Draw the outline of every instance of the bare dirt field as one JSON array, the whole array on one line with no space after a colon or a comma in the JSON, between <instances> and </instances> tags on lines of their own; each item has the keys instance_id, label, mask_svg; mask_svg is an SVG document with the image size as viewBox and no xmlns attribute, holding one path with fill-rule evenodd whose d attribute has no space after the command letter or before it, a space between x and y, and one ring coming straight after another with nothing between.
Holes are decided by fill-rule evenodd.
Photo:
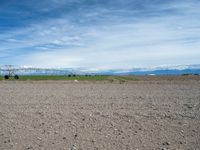
<instances>
[{"instance_id":1,"label":"bare dirt field","mask_svg":"<svg viewBox=\"0 0 200 150\"><path fill-rule=\"evenodd\" d=\"M0 150L95 150L168 150L200 150L200 77L163 77L159 78L153 77L145 78L139 77L140 81L129 81L124 83L94 82L40 81L0 81Z\"/></svg>"}]
</instances>

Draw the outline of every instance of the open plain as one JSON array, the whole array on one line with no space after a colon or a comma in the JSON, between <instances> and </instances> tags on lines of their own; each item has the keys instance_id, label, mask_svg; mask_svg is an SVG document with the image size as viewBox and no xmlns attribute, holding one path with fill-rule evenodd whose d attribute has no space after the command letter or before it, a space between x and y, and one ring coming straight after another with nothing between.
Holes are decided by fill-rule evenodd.
<instances>
[{"instance_id":1,"label":"open plain","mask_svg":"<svg viewBox=\"0 0 200 150\"><path fill-rule=\"evenodd\" d=\"M0 81L0 150L168 150L200 150L200 77L189 77L138 77L137 81L114 82L106 81L92 82L94 81L83 81L79 82L67 81Z\"/></svg>"}]
</instances>

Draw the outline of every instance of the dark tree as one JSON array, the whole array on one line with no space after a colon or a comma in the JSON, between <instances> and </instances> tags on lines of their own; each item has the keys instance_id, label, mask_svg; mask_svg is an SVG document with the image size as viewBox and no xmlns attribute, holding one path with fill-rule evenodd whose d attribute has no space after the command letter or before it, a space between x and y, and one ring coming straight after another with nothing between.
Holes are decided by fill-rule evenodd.
<instances>
[{"instance_id":1,"label":"dark tree","mask_svg":"<svg viewBox=\"0 0 200 150\"><path fill-rule=\"evenodd\" d=\"M10 76L6 75L4 77L6 80L10 78L8 77Z\"/></svg>"}]
</instances>

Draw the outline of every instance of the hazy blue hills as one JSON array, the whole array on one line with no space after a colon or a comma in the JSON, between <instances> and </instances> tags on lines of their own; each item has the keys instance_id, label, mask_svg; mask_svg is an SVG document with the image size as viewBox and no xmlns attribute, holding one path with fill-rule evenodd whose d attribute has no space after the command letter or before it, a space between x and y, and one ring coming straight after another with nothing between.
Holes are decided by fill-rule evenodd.
<instances>
[{"instance_id":1,"label":"hazy blue hills","mask_svg":"<svg viewBox=\"0 0 200 150\"><path fill-rule=\"evenodd\" d=\"M24 67L15 67L9 68L9 69L4 66L0 67L0 74L3 75L7 74L8 72L8 70L10 70L16 74L21 75L61 75L76 74L83 75L87 74L96 75L94 74L103 75L173 75L192 74L200 74L200 65L177 65L175 66L160 66L154 67L140 68L122 69L102 70L98 70L92 71L91 69L83 68L75 68L77 69L69 68L44 68Z\"/></svg>"},{"instance_id":2,"label":"hazy blue hills","mask_svg":"<svg viewBox=\"0 0 200 150\"><path fill-rule=\"evenodd\" d=\"M180 70L172 69L168 69L166 70L162 70L146 71L135 71L124 73L125 76L126 74L129 75L175 75L190 74L200 74L200 69L188 69ZM122 74L123 76L123 73Z\"/></svg>"}]
</instances>

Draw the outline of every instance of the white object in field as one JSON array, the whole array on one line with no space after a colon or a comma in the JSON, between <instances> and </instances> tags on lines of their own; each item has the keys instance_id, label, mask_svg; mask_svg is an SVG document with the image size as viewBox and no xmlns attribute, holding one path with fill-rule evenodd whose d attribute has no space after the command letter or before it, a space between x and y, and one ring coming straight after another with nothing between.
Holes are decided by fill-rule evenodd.
<instances>
[{"instance_id":1,"label":"white object in field","mask_svg":"<svg viewBox=\"0 0 200 150\"><path fill-rule=\"evenodd\" d=\"M74 80L74 82L78 82L78 80Z\"/></svg>"}]
</instances>

